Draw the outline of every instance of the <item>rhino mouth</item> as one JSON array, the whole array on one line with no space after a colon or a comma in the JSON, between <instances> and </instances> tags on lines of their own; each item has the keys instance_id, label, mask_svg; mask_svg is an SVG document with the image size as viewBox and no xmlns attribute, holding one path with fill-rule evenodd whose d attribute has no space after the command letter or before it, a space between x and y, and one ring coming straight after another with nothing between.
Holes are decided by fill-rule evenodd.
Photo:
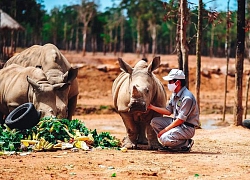
<instances>
[{"instance_id":1,"label":"rhino mouth","mask_svg":"<svg viewBox=\"0 0 250 180\"><path fill-rule=\"evenodd\" d=\"M135 101L135 102L129 104L129 112L133 113L136 112L140 112L145 113L147 110L146 103L144 102Z\"/></svg>"}]
</instances>

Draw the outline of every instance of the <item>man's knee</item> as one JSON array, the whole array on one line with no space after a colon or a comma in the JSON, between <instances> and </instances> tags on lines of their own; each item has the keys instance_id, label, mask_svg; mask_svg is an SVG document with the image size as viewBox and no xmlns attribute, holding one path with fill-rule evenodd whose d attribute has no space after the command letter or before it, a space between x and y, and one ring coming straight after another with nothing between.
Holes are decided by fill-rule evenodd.
<instances>
[{"instance_id":1,"label":"man's knee","mask_svg":"<svg viewBox=\"0 0 250 180\"><path fill-rule=\"evenodd\" d=\"M159 124L159 119L161 118L157 117L155 117L151 120L150 124L152 127L156 124Z\"/></svg>"}]
</instances>

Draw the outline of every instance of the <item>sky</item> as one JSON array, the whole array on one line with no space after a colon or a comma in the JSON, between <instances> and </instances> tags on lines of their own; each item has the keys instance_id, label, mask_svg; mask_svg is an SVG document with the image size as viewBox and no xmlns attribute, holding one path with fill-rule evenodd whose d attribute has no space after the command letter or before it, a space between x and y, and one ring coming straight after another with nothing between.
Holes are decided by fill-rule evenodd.
<instances>
[{"instance_id":1,"label":"sky","mask_svg":"<svg viewBox=\"0 0 250 180\"><path fill-rule=\"evenodd\" d=\"M80 2L80 0L44 0L45 9L48 11L46 12L48 12L56 6L63 6L64 4L67 5L75 4L78 2ZM212 8L218 10L216 11L223 10L227 10L227 0L218 0L214 1L210 0L203 0L203 3L205 3L207 8L211 7ZM99 10L103 12L104 11L106 7L112 7L113 2L115 2L117 4L121 1L119 0L99 0L100 8ZM230 4L229 6L231 10L235 10L237 6L236 1L237 0L230 0ZM197 5L198 5L198 0L187 0ZM167 1L169 0L165 0Z\"/></svg>"},{"instance_id":2,"label":"sky","mask_svg":"<svg viewBox=\"0 0 250 180\"><path fill-rule=\"evenodd\" d=\"M51 12L49 11L54 8L56 6L70 5L75 4L78 2L80 2L80 0L44 0L45 10L46 8L47 12ZM112 7L113 2L112 1L112 0L99 0L100 6L100 11L104 11L106 7ZM116 4L117 4L121 1L119 0L113 0Z\"/></svg>"}]
</instances>

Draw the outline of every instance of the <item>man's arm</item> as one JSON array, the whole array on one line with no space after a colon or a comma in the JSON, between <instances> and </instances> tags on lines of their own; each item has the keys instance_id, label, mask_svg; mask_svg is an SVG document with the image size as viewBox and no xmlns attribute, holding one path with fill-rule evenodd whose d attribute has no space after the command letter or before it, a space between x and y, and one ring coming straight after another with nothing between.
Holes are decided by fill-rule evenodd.
<instances>
[{"instance_id":1,"label":"man's arm","mask_svg":"<svg viewBox=\"0 0 250 180\"><path fill-rule=\"evenodd\" d=\"M171 115L171 112L169 111L165 108L157 107L151 104L148 106L148 110L149 109L153 110L161 114L166 115Z\"/></svg>"}]
</instances>

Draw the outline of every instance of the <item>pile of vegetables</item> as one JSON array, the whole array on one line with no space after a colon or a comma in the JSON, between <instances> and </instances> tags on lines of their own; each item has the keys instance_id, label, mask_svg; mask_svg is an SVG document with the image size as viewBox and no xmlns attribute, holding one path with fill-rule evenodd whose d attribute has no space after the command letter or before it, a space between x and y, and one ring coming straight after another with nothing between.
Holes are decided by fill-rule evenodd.
<instances>
[{"instance_id":1,"label":"pile of vegetables","mask_svg":"<svg viewBox=\"0 0 250 180\"><path fill-rule=\"evenodd\" d=\"M34 127L30 129L21 130L15 129L10 130L7 126L3 127L0 126L0 145L3 151L50 151L59 149L63 149L77 147L86 150L90 149L94 147L109 148L120 148L120 140L112 136L111 136L109 132L101 132L99 135L96 130L91 130L87 128L83 122L77 119L71 120L66 119L48 118L46 117L41 119L39 123Z\"/></svg>"}]
</instances>

